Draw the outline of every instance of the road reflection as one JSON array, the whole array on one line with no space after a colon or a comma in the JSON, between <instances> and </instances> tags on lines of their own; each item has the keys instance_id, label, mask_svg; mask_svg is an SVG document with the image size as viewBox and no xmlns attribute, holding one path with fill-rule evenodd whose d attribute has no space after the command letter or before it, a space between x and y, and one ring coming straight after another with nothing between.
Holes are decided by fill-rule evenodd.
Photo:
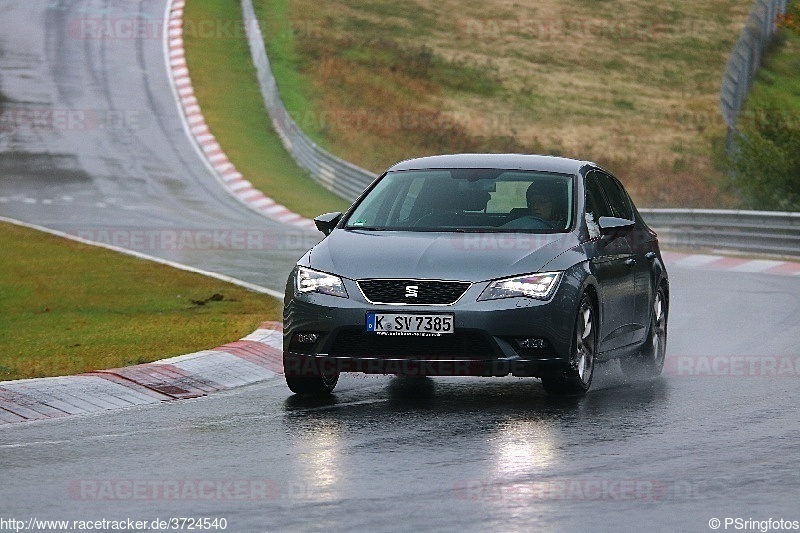
<instances>
[{"instance_id":1,"label":"road reflection","mask_svg":"<svg viewBox=\"0 0 800 533\"><path fill-rule=\"evenodd\" d=\"M501 479L509 479L521 474L528 475L544 472L558 460L558 435L548 423L523 419L515 419L498 425L494 435L489 442L494 465L494 474Z\"/></svg>"},{"instance_id":2,"label":"road reflection","mask_svg":"<svg viewBox=\"0 0 800 533\"><path fill-rule=\"evenodd\" d=\"M290 484L301 484L308 489L306 498L327 503L355 497L370 497L375 479L390 479L398 494L424 480L430 494L403 495L422 505L430 505L430 500L493 505L501 501L514 507L534 503L541 509L552 497L564 495L565 487L595 490L599 483L619 483L612 472L574 470L576 455L589 452L595 444L638 436L658 425L658 414L668 400L668 381L663 379L630 383L612 371L599 375L598 388L586 396L577 398L554 398L544 393L539 382L532 379L406 378L368 378L345 375L339 389L330 397L313 399L290 395L284 402L283 426L292 441Z\"/></svg>"}]
</instances>

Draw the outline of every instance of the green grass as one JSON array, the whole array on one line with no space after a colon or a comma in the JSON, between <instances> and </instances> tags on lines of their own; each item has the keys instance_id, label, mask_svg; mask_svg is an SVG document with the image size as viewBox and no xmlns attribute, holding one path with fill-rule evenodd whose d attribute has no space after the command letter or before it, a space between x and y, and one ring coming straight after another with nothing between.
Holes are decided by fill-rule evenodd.
<instances>
[{"instance_id":1,"label":"green grass","mask_svg":"<svg viewBox=\"0 0 800 533\"><path fill-rule=\"evenodd\" d=\"M186 55L196 95L209 128L237 169L259 190L291 210L310 218L325 212L345 210L348 203L314 182L305 171L298 168L284 148L272 127L262 99L245 36L206 35L186 30L185 42ZM242 19L239 2L228 0L194 0L187 3L184 16L185 28L191 28L195 21L229 21Z\"/></svg>"},{"instance_id":2,"label":"green grass","mask_svg":"<svg viewBox=\"0 0 800 533\"><path fill-rule=\"evenodd\" d=\"M774 45L766 57L761 66L745 105L745 121L748 113L754 113L754 110L773 110L778 118L782 112L791 114L796 124L800 117L800 30L796 33L788 30L780 30Z\"/></svg>"},{"instance_id":3,"label":"green grass","mask_svg":"<svg viewBox=\"0 0 800 533\"><path fill-rule=\"evenodd\" d=\"M287 108L306 134L326 149L345 159L378 173L389 165L407 157L445 152L480 151L491 144L507 151L519 151L522 145L512 142L509 132L493 133L481 139L467 135L445 107L441 106L442 96L449 93L468 93L477 97L494 96L499 83L497 69L489 59L476 62L462 56L444 57L425 44L406 40L409 25L416 31L433 31L439 22L434 13L416 5L402 6L396 3L355 1L342 3L342 9L366 12L367 18L341 16L339 10L311 3L300 5L290 0L254 0L258 19L266 21L265 42L279 88Z\"/></svg>"},{"instance_id":4,"label":"green grass","mask_svg":"<svg viewBox=\"0 0 800 533\"><path fill-rule=\"evenodd\" d=\"M730 170L730 184L736 192L743 207L752 209L790 211L800 210L800 25L793 31L784 28L776 34L770 50L762 64L743 110L737 118L737 128L741 135L736 138L737 149L724 155Z\"/></svg>"},{"instance_id":5,"label":"green grass","mask_svg":"<svg viewBox=\"0 0 800 533\"><path fill-rule=\"evenodd\" d=\"M63 375L148 362L171 356L212 348L250 334L263 321L280 319L280 302L274 298L210 278L8 224L0 223L0 247L3 251L3 265L0 276L0 380Z\"/></svg>"}]
</instances>

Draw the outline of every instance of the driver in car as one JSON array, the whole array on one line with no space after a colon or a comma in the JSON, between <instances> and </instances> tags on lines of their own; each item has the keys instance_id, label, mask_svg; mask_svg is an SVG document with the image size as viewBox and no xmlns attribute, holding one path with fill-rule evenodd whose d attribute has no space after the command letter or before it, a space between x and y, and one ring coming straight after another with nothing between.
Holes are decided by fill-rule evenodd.
<instances>
[{"instance_id":1,"label":"driver in car","mask_svg":"<svg viewBox=\"0 0 800 533\"><path fill-rule=\"evenodd\" d=\"M528 188L526 192L526 209L514 219L503 225L504 228L521 229L559 229L564 227L565 221L558 208L564 195L562 190L556 185L534 182Z\"/></svg>"}]
</instances>

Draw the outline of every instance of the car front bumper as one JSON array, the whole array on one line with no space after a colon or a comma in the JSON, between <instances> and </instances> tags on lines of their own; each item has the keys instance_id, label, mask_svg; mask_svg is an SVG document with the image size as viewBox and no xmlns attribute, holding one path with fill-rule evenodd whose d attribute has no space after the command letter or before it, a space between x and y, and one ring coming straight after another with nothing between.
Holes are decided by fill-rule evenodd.
<instances>
[{"instance_id":1,"label":"car front bumper","mask_svg":"<svg viewBox=\"0 0 800 533\"><path fill-rule=\"evenodd\" d=\"M456 304L449 306L393 306L371 304L357 297L342 298L321 294L287 295L284 311L284 367L286 374L296 376L329 374L335 371L374 374L396 374L418 376L539 376L565 367L569 362L577 296L572 283L562 283L554 295L547 301L524 298L512 298L478 301L485 284L473 285ZM381 335L366 332L366 316L367 312L437 314L448 313L454 316L455 333L437 336ZM524 346L526 340L531 341L535 346ZM313 342L308 342L308 334L314 338Z\"/></svg>"}]
</instances>

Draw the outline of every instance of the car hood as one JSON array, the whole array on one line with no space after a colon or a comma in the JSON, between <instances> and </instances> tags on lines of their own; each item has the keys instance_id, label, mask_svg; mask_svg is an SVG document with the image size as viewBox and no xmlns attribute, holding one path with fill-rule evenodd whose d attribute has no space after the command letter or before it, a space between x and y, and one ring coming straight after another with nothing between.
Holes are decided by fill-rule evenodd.
<instances>
[{"instance_id":1,"label":"car hood","mask_svg":"<svg viewBox=\"0 0 800 533\"><path fill-rule=\"evenodd\" d=\"M570 248L579 244L575 234L463 233L341 230L337 229L313 248L305 258L311 268L353 279L386 278L439 279L477 282L539 271L553 259Z\"/></svg>"}]
</instances>

